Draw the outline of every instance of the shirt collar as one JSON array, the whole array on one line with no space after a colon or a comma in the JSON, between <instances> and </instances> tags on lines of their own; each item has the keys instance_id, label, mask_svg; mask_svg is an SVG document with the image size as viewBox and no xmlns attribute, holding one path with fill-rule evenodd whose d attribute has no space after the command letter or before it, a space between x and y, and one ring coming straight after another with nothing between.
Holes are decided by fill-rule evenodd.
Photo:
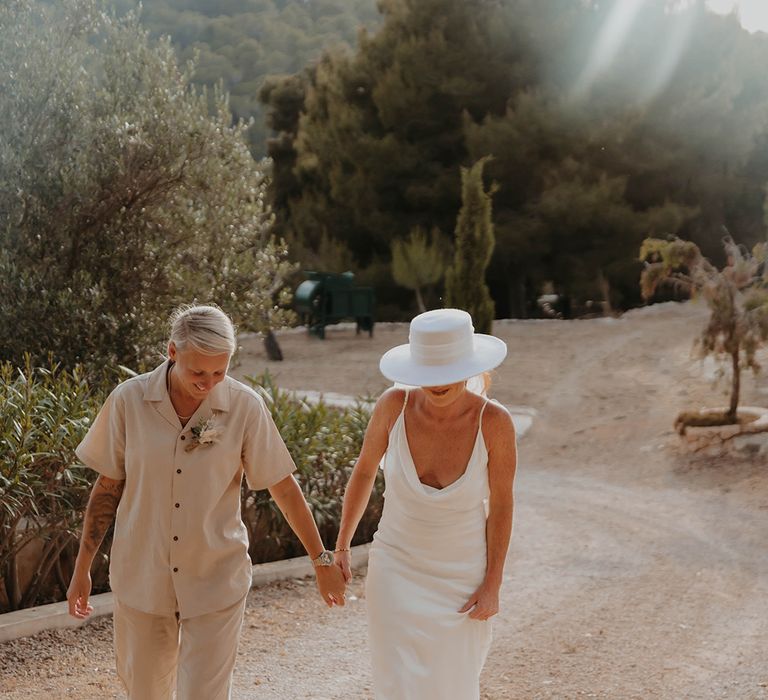
<instances>
[{"instance_id":1,"label":"shirt collar","mask_svg":"<svg viewBox=\"0 0 768 700\"><path fill-rule=\"evenodd\" d=\"M150 373L144 392L143 399L150 402L161 402L168 396L166 379L171 360L167 359ZM230 405L230 379L228 375L212 389L204 401L208 403L212 410L221 411L229 411Z\"/></svg>"}]
</instances>

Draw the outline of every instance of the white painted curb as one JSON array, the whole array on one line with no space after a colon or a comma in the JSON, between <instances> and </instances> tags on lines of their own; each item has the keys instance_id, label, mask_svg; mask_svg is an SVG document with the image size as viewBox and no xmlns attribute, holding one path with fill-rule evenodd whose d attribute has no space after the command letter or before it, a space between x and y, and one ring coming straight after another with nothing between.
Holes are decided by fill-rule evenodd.
<instances>
[{"instance_id":1,"label":"white painted curb","mask_svg":"<svg viewBox=\"0 0 768 700\"><path fill-rule=\"evenodd\" d=\"M88 620L79 620L69 616L67 602L60 602L26 609L0 615L0 643L23 637L30 636L45 630L79 627L98 617L113 614L113 594L109 592L92 596L90 602L94 609ZM263 586L275 581L307 577L313 575L313 567L306 555L290 559L254 565L252 583L253 587ZM357 568L367 563L369 544L352 547L351 554L353 567Z\"/></svg>"},{"instance_id":2,"label":"white painted curb","mask_svg":"<svg viewBox=\"0 0 768 700\"><path fill-rule=\"evenodd\" d=\"M287 393L295 399L305 401L311 404L316 404L322 401L327 405L342 408L352 407L359 403L369 409L373 407L375 401L367 401L347 395L331 392L320 392L312 390L281 390ZM533 408L526 406L504 406L512 418L518 438L522 438L529 430L538 412Z\"/></svg>"}]
</instances>

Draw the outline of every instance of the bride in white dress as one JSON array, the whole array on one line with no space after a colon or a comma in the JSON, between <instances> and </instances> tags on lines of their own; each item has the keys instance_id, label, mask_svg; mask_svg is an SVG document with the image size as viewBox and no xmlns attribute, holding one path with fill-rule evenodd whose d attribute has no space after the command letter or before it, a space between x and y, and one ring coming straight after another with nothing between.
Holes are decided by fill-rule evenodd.
<instances>
[{"instance_id":1,"label":"bride in white dress","mask_svg":"<svg viewBox=\"0 0 768 700\"><path fill-rule=\"evenodd\" d=\"M386 485L383 514L370 551L366 593L374 685L376 700L474 700L479 698L479 676L492 639L489 618L497 613L503 568L511 534L516 453L514 426L506 409L467 388L467 380L499 365L506 355L506 345L497 338L474 333L470 316L464 311L445 309L423 313L411 321L409 344L393 348L381 358L380 369L387 378L412 388L391 388L380 397L374 409L361 452L346 490L336 556L347 581L351 577L349 551L352 537L368 501L378 467L383 466Z\"/></svg>"}]
</instances>

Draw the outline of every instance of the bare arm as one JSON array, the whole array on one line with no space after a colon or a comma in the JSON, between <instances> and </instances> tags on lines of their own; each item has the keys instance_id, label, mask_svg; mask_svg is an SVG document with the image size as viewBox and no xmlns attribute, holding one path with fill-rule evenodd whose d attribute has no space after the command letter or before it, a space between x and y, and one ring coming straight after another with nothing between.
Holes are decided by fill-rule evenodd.
<instances>
[{"instance_id":1,"label":"bare arm","mask_svg":"<svg viewBox=\"0 0 768 700\"><path fill-rule=\"evenodd\" d=\"M301 542L311 559L316 559L325 548L310 509L298 484L292 474L270 487L270 493L289 525ZM315 570L318 589L325 603L330 607L334 605L344 605L345 580L338 566L316 566Z\"/></svg>"},{"instance_id":2,"label":"bare arm","mask_svg":"<svg viewBox=\"0 0 768 700\"><path fill-rule=\"evenodd\" d=\"M67 594L70 615L82 619L89 617L93 607L88 604L91 590L91 582L90 571L93 560L102 542L107 530L114 520L117 508L123 493L125 480L116 480L100 475L92 488L85 515L79 549L73 574Z\"/></svg>"},{"instance_id":3,"label":"bare arm","mask_svg":"<svg viewBox=\"0 0 768 700\"><path fill-rule=\"evenodd\" d=\"M391 390L382 395L377 402L366 431L361 452L345 489L341 521L337 542L337 560L347 580L351 579L350 557L348 551L355 531L368 504L380 462L387 448L390 428L402 407L405 395L403 390Z\"/></svg>"},{"instance_id":4,"label":"bare arm","mask_svg":"<svg viewBox=\"0 0 768 700\"><path fill-rule=\"evenodd\" d=\"M503 578L503 570L511 536L514 504L513 485L517 462L514 425L509 415L504 409L491 404L485 412L483 428L488 447L489 503L489 512L486 525L486 542L487 556L486 575L481 585L460 612L469 612L469 616L474 619L484 620L496 614L499 608L499 593Z\"/></svg>"}]
</instances>

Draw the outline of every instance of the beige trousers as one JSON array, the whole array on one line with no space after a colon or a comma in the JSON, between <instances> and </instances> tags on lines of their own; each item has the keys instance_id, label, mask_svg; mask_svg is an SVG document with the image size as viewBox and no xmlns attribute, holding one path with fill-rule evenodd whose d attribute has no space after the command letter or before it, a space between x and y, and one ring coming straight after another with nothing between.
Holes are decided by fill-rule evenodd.
<instances>
[{"instance_id":1,"label":"beige trousers","mask_svg":"<svg viewBox=\"0 0 768 700\"><path fill-rule=\"evenodd\" d=\"M117 672L127 691L129 700L171 700L176 687L176 700L230 700L231 682L246 601L245 597L226 609L192 618L178 620L177 615L155 615L138 611L114 600L114 635Z\"/></svg>"}]
</instances>

